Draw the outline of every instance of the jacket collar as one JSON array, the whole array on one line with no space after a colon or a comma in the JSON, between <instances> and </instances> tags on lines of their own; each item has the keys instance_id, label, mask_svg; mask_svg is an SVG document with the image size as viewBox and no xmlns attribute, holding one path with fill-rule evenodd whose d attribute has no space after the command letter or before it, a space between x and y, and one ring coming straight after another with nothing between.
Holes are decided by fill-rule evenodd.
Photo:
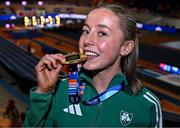
<instances>
[{"instance_id":1,"label":"jacket collar","mask_svg":"<svg viewBox=\"0 0 180 128\"><path fill-rule=\"evenodd\" d=\"M121 73L117 73L113 78L109 84L108 87L109 88L116 85L121 84L122 81L125 80L125 86L127 86L127 81L125 75ZM92 78L88 75L89 74L85 72L81 72L79 76L80 80L82 80L91 85L92 87L93 85Z\"/></svg>"}]
</instances>

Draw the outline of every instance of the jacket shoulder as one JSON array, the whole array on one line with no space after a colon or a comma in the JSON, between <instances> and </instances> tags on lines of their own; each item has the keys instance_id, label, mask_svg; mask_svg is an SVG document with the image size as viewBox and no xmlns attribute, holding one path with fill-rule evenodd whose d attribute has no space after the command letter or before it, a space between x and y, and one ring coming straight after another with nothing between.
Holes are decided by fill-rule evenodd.
<instances>
[{"instance_id":1,"label":"jacket shoulder","mask_svg":"<svg viewBox=\"0 0 180 128\"><path fill-rule=\"evenodd\" d=\"M150 91L146 88L143 88L141 92L139 93L137 97L138 97L139 102L141 102L141 104L149 110L151 117L152 123L157 127L162 127L162 113L160 101L156 95L155 95Z\"/></svg>"},{"instance_id":2,"label":"jacket shoulder","mask_svg":"<svg viewBox=\"0 0 180 128\"><path fill-rule=\"evenodd\" d=\"M146 104L153 105L154 106L155 105L160 106L160 101L157 96L150 91L146 88L143 88L141 92L136 96Z\"/></svg>"}]
</instances>

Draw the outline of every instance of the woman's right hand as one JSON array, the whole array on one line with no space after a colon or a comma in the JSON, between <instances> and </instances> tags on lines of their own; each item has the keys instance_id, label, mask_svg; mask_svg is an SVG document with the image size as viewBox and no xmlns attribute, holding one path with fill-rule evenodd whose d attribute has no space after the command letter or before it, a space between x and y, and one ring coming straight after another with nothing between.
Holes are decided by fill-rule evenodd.
<instances>
[{"instance_id":1,"label":"woman's right hand","mask_svg":"<svg viewBox=\"0 0 180 128\"><path fill-rule=\"evenodd\" d=\"M37 79L38 85L37 90L36 88L36 92L41 93L45 93L51 91L55 86L58 80L58 75L61 70L63 66L62 64L65 60L65 57L61 54L46 54L39 62L36 66L35 68L36 72Z\"/></svg>"}]
</instances>

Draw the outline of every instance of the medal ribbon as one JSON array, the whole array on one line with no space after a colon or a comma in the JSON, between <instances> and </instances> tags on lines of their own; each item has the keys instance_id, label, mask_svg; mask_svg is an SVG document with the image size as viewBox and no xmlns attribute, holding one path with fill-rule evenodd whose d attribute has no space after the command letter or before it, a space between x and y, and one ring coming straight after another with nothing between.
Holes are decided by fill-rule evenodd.
<instances>
[{"instance_id":1,"label":"medal ribbon","mask_svg":"<svg viewBox=\"0 0 180 128\"><path fill-rule=\"evenodd\" d=\"M117 85L116 85L112 87L101 93L95 97L87 101L82 100L82 103L88 106L90 106L98 104L101 102L102 102L107 99L119 92L123 87L125 85L119 84ZM122 83L124 83L123 81Z\"/></svg>"},{"instance_id":2,"label":"medal ribbon","mask_svg":"<svg viewBox=\"0 0 180 128\"><path fill-rule=\"evenodd\" d=\"M127 82L126 83L126 79L123 79L121 83L121 84L116 85L110 88L103 92L91 99L87 101L83 100L82 97L82 96L84 92L85 86L86 86L85 83L81 83L79 79L79 74L77 69L76 71L70 72L69 73L69 90L68 88L69 101L74 104L76 104L80 102L81 102L86 105L89 106L95 105L100 103L101 102L102 102L107 99L116 94L124 87Z\"/></svg>"}]
</instances>

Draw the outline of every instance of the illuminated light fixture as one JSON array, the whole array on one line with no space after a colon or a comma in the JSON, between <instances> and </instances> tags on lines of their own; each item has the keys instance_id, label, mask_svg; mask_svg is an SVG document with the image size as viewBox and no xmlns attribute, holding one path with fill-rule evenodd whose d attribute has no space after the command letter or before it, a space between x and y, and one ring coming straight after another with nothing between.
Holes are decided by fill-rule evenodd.
<instances>
[{"instance_id":1,"label":"illuminated light fixture","mask_svg":"<svg viewBox=\"0 0 180 128\"><path fill-rule=\"evenodd\" d=\"M157 31L161 32L162 30L162 28L158 26L158 27L155 28L155 31Z\"/></svg>"},{"instance_id":2,"label":"illuminated light fixture","mask_svg":"<svg viewBox=\"0 0 180 128\"><path fill-rule=\"evenodd\" d=\"M143 29L143 24L141 23L136 23L136 27L141 29L142 27Z\"/></svg>"},{"instance_id":3,"label":"illuminated light fixture","mask_svg":"<svg viewBox=\"0 0 180 128\"><path fill-rule=\"evenodd\" d=\"M40 16L40 19L43 19L44 17L45 16Z\"/></svg>"},{"instance_id":4,"label":"illuminated light fixture","mask_svg":"<svg viewBox=\"0 0 180 128\"><path fill-rule=\"evenodd\" d=\"M65 18L76 19L86 19L86 15L76 14L59 14L58 16L61 18Z\"/></svg>"},{"instance_id":5,"label":"illuminated light fixture","mask_svg":"<svg viewBox=\"0 0 180 128\"><path fill-rule=\"evenodd\" d=\"M57 14L55 17L56 21L56 25L57 27L60 26L61 22L60 23L60 18Z\"/></svg>"},{"instance_id":6,"label":"illuminated light fixture","mask_svg":"<svg viewBox=\"0 0 180 128\"><path fill-rule=\"evenodd\" d=\"M11 2L9 1L5 1L5 5L8 6L12 5L11 4Z\"/></svg>"},{"instance_id":7,"label":"illuminated light fixture","mask_svg":"<svg viewBox=\"0 0 180 128\"><path fill-rule=\"evenodd\" d=\"M10 18L10 20L16 20L18 18L14 15L11 15Z\"/></svg>"},{"instance_id":8,"label":"illuminated light fixture","mask_svg":"<svg viewBox=\"0 0 180 128\"><path fill-rule=\"evenodd\" d=\"M36 16L32 16L32 24L33 26L37 26L38 22L37 24L37 20Z\"/></svg>"},{"instance_id":9,"label":"illuminated light fixture","mask_svg":"<svg viewBox=\"0 0 180 128\"><path fill-rule=\"evenodd\" d=\"M38 1L38 3L37 3L39 6L43 6L44 2L43 4L43 1Z\"/></svg>"},{"instance_id":10,"label":"illuminated light fixture","mask_svg":"<svg viewBox=\"0 0 180 128\"><path fill-rule=\"evenodd\" d=\"M159 66L161 70L175 74L180 74L180 68L173 66L163 63L160 63Z\"/></svg>"},{"instance_id":11,"label":"illuminated light fixture","mask_svg":"<svg viewBox=\"0 0 180 128\"><path fill-rule=\"evenodd\" d=\"M24 18L24 26L26 27L30 26L30 21L28 17L26 15Z\"/></svg>"},{"instance_id":12,"label":"illuminated light fixture","mask_svg":"<svg viewBox=\"0 0 180 128\"><path fill-rule=\"evenodd\" d=\"M45 17L44 16L40 16L40 22L41 26L45 26L44 25L46 21Z\"/></svg>"},{"instance_id":13,"label":"illuminated light fixture","mask_svg":"<svg viewBox=\"0 0 180 128\"><path fill-rule=\"evenodd\" d=\"M74 14L70 14L73 19L86 19L86 15Z\"/></svg>"},{"instance_id":14,"label":"illuminated light fixture","mask_svg":"<svg viewBox=\"0 0 180 128\"><path fill-rule=\"evenodd\" d=\"M36 16L32 16L32 20L36 20Z\"/></svg>"},{"instance_id":15,"label":"illuminated light fixture","mask_svg":"<svg viewBox=\"0 0 180 128\"><path fill-rule=\"evenodd\" d=\"M24 6L26 6L27 5L27 1L23 1L20 3Z\"/></svg>"},{"instance_id":16,"label":"illuminated light fixture","mask_svg":"<svg viewBox=\"0 0 180 128\"><path fill-rule=\"evenodd\" d=\"M10 28L10 24L5 24L5 28Z\"/></svg>"},{"instance_id":17,"label":"illuminated light fixture","mask_svg":"<svg viewBox=\"0 0 180 128\"><path fill-rule=\"evenodd\" d=\"M49 28L53 28L54 27L53 23L53 19L52 16L49 15L48 17L48 21L47 26Z\"/></svg>"}]
</instances>

